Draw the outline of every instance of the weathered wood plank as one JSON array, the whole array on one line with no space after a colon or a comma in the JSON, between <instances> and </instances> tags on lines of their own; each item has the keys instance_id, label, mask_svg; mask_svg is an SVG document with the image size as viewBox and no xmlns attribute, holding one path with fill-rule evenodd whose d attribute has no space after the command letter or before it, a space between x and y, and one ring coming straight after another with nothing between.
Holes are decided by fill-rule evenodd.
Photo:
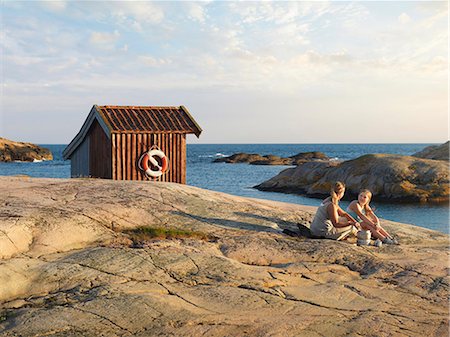
<instances>
[{"instance_id":1,"label":"weathered wood plank","mask_svg":"<svg viewBox=\"0 0 450 337\"><path fill-rule=\"evenodd\" d=\"M117 174L117 180L122 180L122 149L121 134L118 134L116 138L117 147L116 152L116 158L117 162L116 166Z\"/></svg>"},{"instance_id":2,"label":"weathered wood plank","mask_svg":"<svg viewBox=\"0 0 450 337\"><path fill-rule=\"evenodd\" d=\"M186 136L185 134L181 136L181 143L180 148L181 156L180 167L181 175L181 179L180 183L185 184L186 184Z\"/></svg>"}]
</instances>

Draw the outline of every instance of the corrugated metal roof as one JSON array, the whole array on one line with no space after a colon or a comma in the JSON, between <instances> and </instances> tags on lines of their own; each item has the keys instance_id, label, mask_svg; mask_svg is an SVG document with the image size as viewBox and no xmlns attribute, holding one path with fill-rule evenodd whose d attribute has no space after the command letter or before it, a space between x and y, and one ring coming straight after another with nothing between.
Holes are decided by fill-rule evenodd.
<instances>
[{"instance_id":1,"label":"corrugated metal roof","mask_svg":"<svg viewBox=\"0 0 450 337\"><path fill-rule=\"evenodd\" d=\"M111 132L150 132L161 133L168 132L195 133L198 137L202 130L192 117L184 106L177 107L169 106L96 106L97 110L107 124Z\"/></svg>"}]
</instances>

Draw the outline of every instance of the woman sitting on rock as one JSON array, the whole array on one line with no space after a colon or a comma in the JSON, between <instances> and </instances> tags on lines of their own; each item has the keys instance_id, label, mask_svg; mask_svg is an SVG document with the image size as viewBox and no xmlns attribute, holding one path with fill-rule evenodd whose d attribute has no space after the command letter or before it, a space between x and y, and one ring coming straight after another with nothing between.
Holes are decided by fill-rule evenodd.
<instances>
[{"instance_id":1,"label":"woman sitting on rock","mask_svg":"<svg viewBox=\"0 0 450 337\"><path fill-rule=\"evenodd\" d=\"M341 182L336 182L334 186L331 190L331 196L325 199L319 207L314 218L310 228L312 235L325 238L337 240L342 240L352 233L354 236L360 227L359 223L352 217L341 209L338 204L340 199L342 198L345 192L345 185Z\"/></svg>"},{"instance_id":2,"label":"woman sitting on rock","mask_svg":"<svg viewBox=\"0 0 450 337\"><path fill-rule=\"evenodd\" d=\"M369 190L365 189L358 194L358 199L351 202L347 209L347 211L357 219L361 221L360 223L361 227L365 230L370 230L372 237L379 239L386 244L396 244L398 243L386 230L381 227L380 222L378 218L375 214L371 208L369 204L372 198L372 194Z\"/></svg>"}]
</instances>

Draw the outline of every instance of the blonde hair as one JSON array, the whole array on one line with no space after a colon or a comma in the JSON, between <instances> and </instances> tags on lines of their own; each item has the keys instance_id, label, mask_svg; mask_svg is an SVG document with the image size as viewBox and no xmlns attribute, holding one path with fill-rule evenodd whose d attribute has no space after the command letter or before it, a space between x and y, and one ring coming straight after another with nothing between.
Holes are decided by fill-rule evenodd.
<instances>
[{"instance_id":1,"label":"blonde hair","mask_svg":"<svg viewBox=\"0 0 450 337\"><path fill-rule=\"evenodd\" d=\"M343 182L337 181L331 190L331 202L336 205L338 204L338 199L339 201L338 194L340 193L345 189L345 185Z\"/></svg>"},{"instance_id":2,"label":"blonde hair","mask_svg":"<svg viewBox=\"0 0 450 337\"><path fill-rule=\"evenodd\" d=\"M365 193L368 197L368 201L364 206L364 210L367 211L368 211L369 207L369 203L370 203L372 197L372 193L371 191L367 189L362 189L364 190L361 190L359 194Z\"/></svg>"}]
</instances>

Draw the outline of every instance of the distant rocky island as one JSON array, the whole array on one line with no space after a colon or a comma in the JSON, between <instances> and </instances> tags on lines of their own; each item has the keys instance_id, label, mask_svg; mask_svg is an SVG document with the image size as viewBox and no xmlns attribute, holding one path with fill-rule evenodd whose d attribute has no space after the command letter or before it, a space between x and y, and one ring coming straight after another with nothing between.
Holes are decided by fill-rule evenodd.
<instances>
[{"instance_id":1,"label":"distant rocky island","mask_svg":"<svg viewBox=\"0 0 450 337\"><path fill-rule=\"evenodd\" d=\"M321 162L306 162L295 167L284 170L274 177L256 186L257 190L303 194L313 197L324 197L328 195L333 182L339 180L344 182L347 187L346 197L355 197L362 188L367 188L380 200L402 202L449 202L449 165L448 160L440 158L448 158L448 142L440 146L429 147L411 156L407 156L387 154L368 154L355 159L342 162L325 161ZM425 157L434 159L424 159L419 157Z\"/></svg>"},{"instance_id":2,"label":"distant rocky island","mask_svg":"<svg viewBox=\"0 0 450 337\"><path fill-rule=\"evenodd\" d=\"M5 162L20 161L29 162L45 160L53 160L53 156L50 150L41 147L31 143L17 142L6 139L0 137L0 162Z\"/></svg>"},{"instance_id":3,"label":"distant rocky island","mask_svg":"<svg viewBox=\"0 0 450 337\"><path fill-rule=\"evenodd\" d=\"M215 159L213 162L217 163L221 162L230 163L247 163L251 165L299 165L311 161L328 161L331 159L322 152L302 152L295 155L286 158L273 155L248 154L246 153L237 153L230 156Z\"/></svg>"}]
</instances>

